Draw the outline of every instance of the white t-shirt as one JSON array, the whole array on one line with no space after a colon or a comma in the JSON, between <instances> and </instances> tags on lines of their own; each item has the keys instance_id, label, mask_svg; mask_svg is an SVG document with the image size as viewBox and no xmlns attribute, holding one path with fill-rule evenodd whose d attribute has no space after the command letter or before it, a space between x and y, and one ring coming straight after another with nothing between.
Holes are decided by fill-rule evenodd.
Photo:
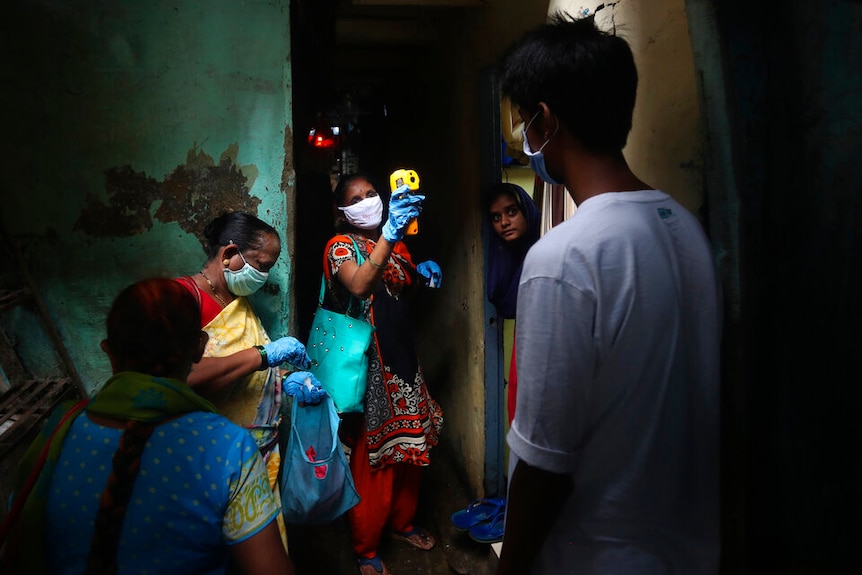
<instances>
[{"instance_id":1,"label":"white t-shirt","mask_svg":"<svg viewBox=\"0 0 862 575\"><path fill-rule=\"evenodd\" d=\"M707 575L718 573L719 539L719 382L720 294L709 244L698 221L686 209L661 191L604 193L584 201L572 218L551 230L528 252L521 277L516 328L518 377L517 412L508 439L513 455L535 467L571 476L575 488L567 501L548 501L547 505L562 506L562 513L542 549L534 573Z\"/></svg>"}]
</instances>

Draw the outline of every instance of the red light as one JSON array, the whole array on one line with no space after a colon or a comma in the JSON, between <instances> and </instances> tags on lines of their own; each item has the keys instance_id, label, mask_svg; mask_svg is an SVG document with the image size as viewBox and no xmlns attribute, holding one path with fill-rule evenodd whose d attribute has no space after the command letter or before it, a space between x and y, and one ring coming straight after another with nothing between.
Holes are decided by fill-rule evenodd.
<instances>
[{"instance_id":1,"label":"red light","mask_svg":"<svg viewBox=\"0 0 862 575\"><path fill-rule=\"evenodd\" d=\"M340 139L339 136L334 135L331 130L317 132L319 131L313 127L309 132L308 141L314 148L331 149L338 147L340 143Z\"/></svg>"}]
</instances>

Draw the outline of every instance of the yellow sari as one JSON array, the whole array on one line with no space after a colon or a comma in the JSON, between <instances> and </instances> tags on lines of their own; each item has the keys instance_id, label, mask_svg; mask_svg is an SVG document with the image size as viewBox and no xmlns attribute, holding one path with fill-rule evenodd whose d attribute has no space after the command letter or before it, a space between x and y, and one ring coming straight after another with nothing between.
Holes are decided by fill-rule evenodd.
<instances>
[{"instance_id":1,"label":"yellow sari","mask_svg":"<svg viewBox=\"0 0 862 575\"><path fill-rule=\"evenodd\" d=\"M265 461L271 487L280 502L278 478L281 459L278 443L278 427L281 421L282 385L282 373L277 367L265 370L255 371L241 379L221 396L212 400L220 413L235 423L248 429L257 442ZM261 322L245 297L237 297L203 328L209 337L203 357L223 357L255 346L269 343L270 339ZM278 523L286 549L286 533L282 515L279 513Z\"/></svg>"}]
</instances>

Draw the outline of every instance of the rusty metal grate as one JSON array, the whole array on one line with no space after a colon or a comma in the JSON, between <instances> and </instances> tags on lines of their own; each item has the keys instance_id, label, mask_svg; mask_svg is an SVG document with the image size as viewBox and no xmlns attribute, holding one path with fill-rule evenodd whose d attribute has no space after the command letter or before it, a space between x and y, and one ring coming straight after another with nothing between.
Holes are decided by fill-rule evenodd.
<instances>
[{"instance_id":1,"label":"rusty metal grate","mask_svg":"<svg viewBox=\"0 0 862 575\"><path fill-rule=\"evenodd\" d=\"M17 307L26 301L30 299L31 295L28 289L14 289L13 290L5 289L0 290L0 312Z\"/></svg>"},{"instance_id":2,"label":"rusty metal grate","mask_svg":"<svg viewBox=\"0 0 862 575\"><path fill-rule=\"evenodd\" d=\"M77 387L71 378L51 378L53 379L29 380L15 386L0 397L0 460L20 442L28 436L29 432L48 416L54 407L64 400L77 397Z\"/></svg>"}]
</instances>

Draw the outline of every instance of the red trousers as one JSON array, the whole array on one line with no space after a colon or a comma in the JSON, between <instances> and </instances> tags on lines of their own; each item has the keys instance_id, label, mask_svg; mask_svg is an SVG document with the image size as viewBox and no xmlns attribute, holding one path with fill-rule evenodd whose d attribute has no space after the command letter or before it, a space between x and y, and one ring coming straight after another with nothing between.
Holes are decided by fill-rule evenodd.
<instances>
[{"instance_id":1,"label":"red trousers","mask_svg":"<svg viewBox=\"0 0 862 575\"><path fill-rule=\"evenodd\" d=\"M510 366L508 382L508 394L507 409L509 426L511 427L515 412L517 393L517 378L515 341L513 341L512 353L510 362Z\"/></svg>"},{"instance_id":2,"label":"red trousers","mask_svg":"<svg viewBox=\"0 0 862 575\"><path fill-rule=\"evenodd\" d=\"M359 503L348 511L353 547L357 556L370 558L376 555L383 531L387 527L395 531L404 532L413 528L412 522L417 508L419 491L420 467L410 464L397 464L378 469L370 466L367 450L365 425L363 421L361 433L353 446L350 461L350 467L357 492L361 499Z\"/></svg>"}]
</instances>

